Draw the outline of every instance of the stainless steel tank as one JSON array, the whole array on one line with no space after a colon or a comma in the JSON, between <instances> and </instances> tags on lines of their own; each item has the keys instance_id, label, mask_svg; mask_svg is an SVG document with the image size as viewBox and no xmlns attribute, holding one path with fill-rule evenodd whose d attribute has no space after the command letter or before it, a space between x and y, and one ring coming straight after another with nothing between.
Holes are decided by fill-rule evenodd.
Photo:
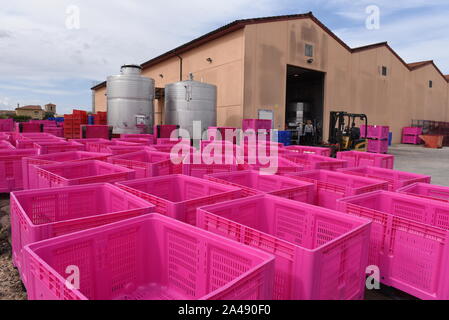
<instances>
[{"instance_id":1,"label":"stainless steel tank","mask_svg":"<svg viewBox=\"0 0 449 320\"><path fill-rule=\"evenodd\" d=\"M114 134L129 134L152 133L154 124L154 110L155 80L141 76L142 67L135 65L125 65L121 67L121 72L119 75L107 77L107 94L108 124L114 128Z\"/></svg>"},{"instance_id":2,"label":"stainless steel tank","mask_svg":"<svg viewBox=\"0 0 449 320\"><path fill-rule=\"evenodd\" d=\"M202 137L198 137L199 130L195 130L196 137L194 131L193 122L201 122L201 127L200 132L203 137L208 128L217 126L217 87L210 84L194 81L191 75L191 80L170 84L165 87L165 124L170 125L179 125L180 128L188 131L192 140L201 140Z\"/></svg>"}]
</instances>

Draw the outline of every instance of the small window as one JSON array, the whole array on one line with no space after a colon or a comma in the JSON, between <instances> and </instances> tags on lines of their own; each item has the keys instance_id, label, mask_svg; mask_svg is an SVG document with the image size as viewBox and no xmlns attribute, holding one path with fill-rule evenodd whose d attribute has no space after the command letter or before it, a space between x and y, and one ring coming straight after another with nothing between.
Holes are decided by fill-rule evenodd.
<instances>
[{"instance_id":1,"label":"small window","mask_svg":"<svg viewBox=\"0 0 449 320\"><path fill-rule=\"evenodd\" d=\"M382 66L382 72L381 70L382 76L385 76L385 78L388 74L388 68L386 66Z\"/></svg>"},{"instance_id":2,"label":"small window","mask_svg":"<svg viewBox=\"0 0 449 320\"><path fill-rule=\"evenodd\" d=\"M433 81L430 80L429 83L429 88L433 88Z\"/></svg>"},{"instance_id":3,"label":"small window","mask_svg":"<svg viewBox=\"0 0 449 320\"><path fill-rule=\"evenodd\" d=\"M313 52L314 48L313 45L307 44L305 46L305 56L309 57L313 57Z\"/></svg>"}]
</instances>

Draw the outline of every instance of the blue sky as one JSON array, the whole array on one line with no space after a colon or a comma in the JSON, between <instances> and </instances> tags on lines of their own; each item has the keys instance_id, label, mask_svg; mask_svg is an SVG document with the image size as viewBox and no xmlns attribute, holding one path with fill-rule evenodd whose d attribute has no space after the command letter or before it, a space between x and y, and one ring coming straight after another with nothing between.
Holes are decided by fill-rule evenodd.
<instances>
[{"instance_id":1,"label":"blue sky","mask_svg":"<svg viewBox=\"0 0 449 320\"><path fill-rule=\"evenodd\" d=\"M182 2L178 0L155 1L151 0L57 0L16 0L3 3L0 11L0 109L13 109L16 105L56 103L60 113L69 112L73 108L91 110L91 86L118 72L120 65L127 63L140 63L214 29L237 19L287 14L311 12L352 47L386 41L408 62L434 60L444 74L449 74L449 1L445 0L402 0L390 1L308 0L297 1L285 0L194 0ZM366 7L376 4L380 10L380 29L368 30L365 24L367 18ZM76 18L79 11L79 29Z\"/></svg>"}]
</instances>

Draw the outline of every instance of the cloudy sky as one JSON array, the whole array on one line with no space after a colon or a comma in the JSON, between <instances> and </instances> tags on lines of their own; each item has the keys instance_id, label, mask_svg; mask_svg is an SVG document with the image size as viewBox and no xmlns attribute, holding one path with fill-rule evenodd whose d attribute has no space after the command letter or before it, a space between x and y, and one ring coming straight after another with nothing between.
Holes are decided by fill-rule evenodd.
<instances>
[{"instance_id":1,"label":"cloudy sky","mask_svg":"<svg viewBox=\"0 0 449 320\"><path fill-rule=\"evenodd\" d=\"M445 74L449 74L449 0L373 0L369 1L329 0L230 0L223 1L207 0L180 1L176 0L90 0L15 0L2 2L0 10L0 109L13 109L16 105L56 103L60 113L68 112L74 107L89 110L91 106L90 86L119 71L120 64L129 63L140 63L236 19L300 13L311 11L347 43L353 47L389 40L390 45L408 62L433 59ZM369 5L377 5L380 10L380 28L376 30L366 29L367 9Z\"/></svg>"}]
</instances>

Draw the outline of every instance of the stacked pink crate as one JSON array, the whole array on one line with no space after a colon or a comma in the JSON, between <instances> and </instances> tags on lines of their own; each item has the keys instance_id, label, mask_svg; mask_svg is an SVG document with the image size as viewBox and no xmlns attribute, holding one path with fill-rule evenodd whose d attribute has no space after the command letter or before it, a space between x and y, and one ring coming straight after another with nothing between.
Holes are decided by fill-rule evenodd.
<instances>
[{"instance_id":1,"label":"stacked pink crate","mask_svg":"<svg viewBox=\"0 0 449 320\"><path fill-rule=\"evenodd\" d=\"M22 158L36 155L37 150L31 149L29 150L0 150L0 193L6 193L14 191L23 189L23 177L22 162Z\"/></svg>"},{"instance_id":2,"label":"stacked pink crate","mask_svg":"<svg viewBox=\"0 0 449 320\"><path fill-rule=\"evenodd\" d=\"M402 142L404 144L411 144L418 145L423 143L423 142L419 136L423 134L423 130L422 128L412 127L407 127L403 129Z\"/></svg>"}]
</instances>

